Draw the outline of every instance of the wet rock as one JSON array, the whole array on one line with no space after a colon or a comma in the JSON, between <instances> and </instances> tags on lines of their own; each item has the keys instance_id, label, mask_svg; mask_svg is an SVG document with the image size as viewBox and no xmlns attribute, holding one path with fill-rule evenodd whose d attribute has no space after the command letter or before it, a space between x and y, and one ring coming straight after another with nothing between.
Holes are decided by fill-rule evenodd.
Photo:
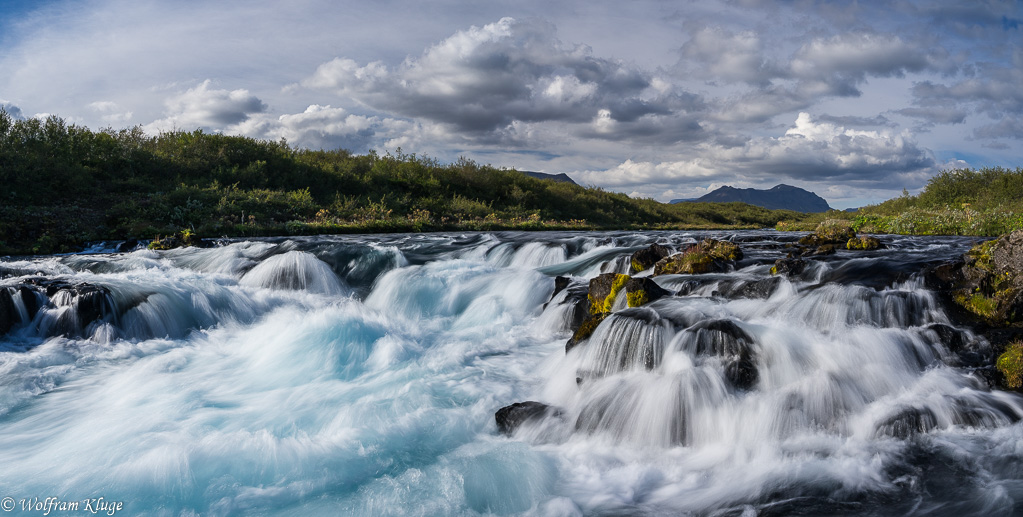
<instances>
[{"instance_id":1,"label":"wet rock","mask_svg":"<svg viewBox=\"0 0 1023 517\"><path fill-rule=\"evenodd\" d=\"M794 258L786 258L776 260L775 264L771 269L771 275L784 275L790 277L796 276L800 274L805 270L807 263L805 260Z\"/></svg>"},{"instance_id":2,"label":"wet rock","mask_svg":"<svg viewBox=\"0 0 1023 517\"><path fill-rule=\"evenodd\" d=\"M528 401L511 404L500 409L495 413L495 418L498 430L505 435L512 435L519 427L525 423L542 419L551 416L558 416L561 414L560 410L544 403L533 401Z\"/></svg>"},{"instance_id":3,"label":"wet rock","mask_svg":"<svg viewBox=\"0 0 1023 517\"><path fill-rule=\"evenodd\" d=\"M926 408L908 408L901 411L879 423L875 431L875 437L888 437L900 439L906 439L917 434L925 433L937 427L937 418L931 410Z\"/></svg>"},{"instance_id":4,"label":"wet rock","mask_svg":"<svg viewBox=\"0 0 1023 517\"><path fill-rule=\"evenodd\" d=\"M20 322L20 318L9 289L0 287L0 334L6 334L15 325Z\"/></svg>"},{"instance_id":5,"label":"wet rock","mask_svg":"<svg viewBox=\"0 0 1023 517\"><path fill-rule=\"evenodd\" d=\"M613 273L603 273L592 279L589 284L588 301L589 299L589 313L592 315L611 312L617 297L630 279L628 275Z\"/></svg>"},{"instance_id":6,"label":"wet rock","mask_svg":"<svg viewBox=\"0 0 1023 517\"><path fill-rule=\"evenodd\" d=\"M737 389L745 390L754 387L759 377L756 367L756 353L754 349L754 339L732 320L712 320L698 323L685 331L688 335L683 339L683 348L695 357L710 356L721 358L726 380Z\"/></svg>"},{"instance_id":7,"label":"wet rock","mask_svg":"<svg viewBox=\"0 0 1023 517\"><path fill-rule=\"evenodd\" d=\"M631 272L636 273L649 269L662 259L669 256L670 251L667 247L657 244L651 244L648 248L635 252L631 258Z\"/></svg>"},{"instance_id":8,"label":"wet rock","mask_svg":"<svg viewBox=\"0 0 1023 517\"><path fill-rule=\"evenodd\" d=\"M583 321L574 332L572 337L567 341L565 349L566 353L590 337L599 325L608 315L608 313L602 313L590 316Z\"/></svg>"},{"instance_id":9,"label":"wet rock","mask_svg":"<svg viewBox=\"0 0 1023 517\"><path fill-rule=\"evenodd\" d=\"M853 250L875 250L884 248L884 246L878 238L871 236L860 236L849 239L845 245L846 249Z\"/></svg>"},{"instance_id":10,"label":"wet rock","mask_svg":"<svg viewBox=\"0 0 1023 517\"><path fill-rule=\"evenodd\" d=\"M851 239L855 238L856 234L847 221L838 219L830 219L822 222L818 225L814 232L799 239L799 244L805 246L818 247L827 244L840 245L844 245Z\"/></svg>"},{"instance_id":11,"label":"wet rock","mask_svg":"<svg viewBox=\"0 0 1023 517\"><path fill-rule=\"evenodd\" d=\"M673 293L661 287L653 280L647 277L642 278L631 278L626 282L625 287L628 305L630 307L638 307L666 296L670 296Z\"/></svg>"},{"instance_id":12,"label":"wet rock","mask_svg":"<svg viewBox=\"0 0 1023 517\"><path fill-rule=\"evenodd\" d=\"M928 284L945 290L955 303L977 319L994 326L1004 326L1023 322L1023 229L973 247L960 261L934 268L926 275Z\"/></svg>"},{"instance_id":13,"label":"wet rock","mask_svg":"<svg viewBox=\"0 0 1023 517\"><path fill-rule=\"evenodd\" d=\"M932 341L939 343L955 355L958 360L952 366L966 366L977 367L989 364L993 358L989 347L981 346L980 340L972 339L968 333L952 326L940 323L932 323L922 329L922 335Z\"/></svg>"},{"instance_id":14,"label":"wet rock","mask_svg":"<svg viewBox=\"0 0 1023 517\"><path fill-rule=\"evenodd\" d=\"M70 283L60 279L30 278L19 288L29 313L32 317L40 308L36 305L34 290L41 290L49 300L49 304L55 307L67 307L68 309L60 313L47 332L48 335L81 336L83 332L91 323L102 320L114 314L114 301L108 288L87 283Z\"/></svg>"},{"instance_id":15,"label":"wet rock","mask_svg":"<svg viewBox=\"0 0 1023 517\"><path fill-rule=\"evenodd\" d=\"M720 284L718 289L721 296L726 298L733 299L745 298L750 299L765 299L770 297L777 289L781 282L780 277L771 277L752 281L742 280L737 280L725 281Z\"/></svg>"},{"instance_id":16,"label":"wet rock","mask_svg":"<svg viewBox=\"0 0 1023 517\"><path fill-rule=\"evenodd\" d=\"M139 241L135 239L131 239L120 243L117 247L117 252L122 253L131 252L135 250L139 247Z\"/></svg>"},{"instance_id":17,"label":"wet rock","mask_svg":"<svg viewBox=\"0 0 1023 517\"><path fill-rule=\"evenodd\" d=\"M654 275L671 274L698 274L728 270L735 262L743 258L743 253L738 246L729 242L712 239L706 239L688 248L682 252L662 259L654 265Z\"/></svg>"}]
</instances>

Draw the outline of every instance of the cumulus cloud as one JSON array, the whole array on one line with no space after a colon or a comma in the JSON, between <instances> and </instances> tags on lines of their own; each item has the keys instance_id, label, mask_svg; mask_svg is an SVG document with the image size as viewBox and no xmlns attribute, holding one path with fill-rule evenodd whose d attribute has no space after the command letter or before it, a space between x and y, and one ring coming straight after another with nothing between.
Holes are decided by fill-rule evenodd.
<instances>
[{"instance_id":1,"label":"cumulus cloud","mask_svg":"<svg viewBox=\"0 0 1023 517\"><path fill-rule=\"evenodd\" d=\"M300 113L282 115L275 117L268 115L257 115L231 128L235 132L257 138L276 140L283 138L292 143L306 148L323 149L341 148L357 152L365 152L373 148L376 144L389 141L406 136L415 131L413 124L407 121L363 116L352 114L341 108L317 105L310 105L307 109Z\"/></svg>"},{"instance_id":2,"label":"cumulus cloud","mask_svg":"<svg viewBox=\"0 0 1023 517\"><path fill-rule=\"evenodd\" d=\"M681 51L684 61L695 66L696 72L709 81L742 82L765 85L771 78L780 76L780 70L763 55L762 43L759 34L751 30L743 31L737 34L719 27L705 27L695 31L690 40L682 46Z\"/></svg>"},{"instance_id":3,"label":"cumulus cloud","mask_svg":"<svg viewBox=\"0 0 1023 517\"><path fill-rule=\"evenodd\" d=\"M443 125L464 136L491 142L519 124L562 123L590 137L617 139L656 135L659 141L688 139L702 129L696 119L687 115L702 108L698 96L678 92L650 74L618 61L593 56L589 47L563 45L556 37L553 25L542 21L505 18L493 23L460 31L393 68L377 61L362 65L348 58L337 58L322 65L301 84L311 88L332 90L376 110ZM661 125L669 118L678 116L686 119L684 123Z\"/></svg>"},{"instance_id":4,"label":"cumulus cloud","mask_svg":"<svg viewBox=\"0 0 1023 517\"><path fill-rule=\"evenodd\" d=\"M2 99L0 99L0 109L4 110L7 113L12 117L16 119L20 119L24 118L23 114L20 108L12 103Z\"/></svg>"},{"instance_id":5,"label":"cumulus cloud","mask_svg":"<svg viewBox=\"0 0 1023 517\"><path fill-rule=\"evenodd\" d=\"M798 182L839 181L849 184L899 185L918 184L935 171L936 162L929 152L920 148L908 133L885 130L868 131L848 128L815 120L806 112L799 114L793 126L780 136L749 139L743 146L730 147L708 144L699 146L692 157L670 162L638 162L629 160L605 172L581 173L588 180L623 187L631 187L648 184L667 185L692 184L712 177L774 182L789 180Z\"/></svg>"},{"instance_id":6,"label":"cumulus cloud","mask_svg":"<svg viewBox=\"0 0 1023 517\"><path fill-rule=\"evenodd\" d=\"M162 130L202 128L215 130L244 122L252 115L266 111L267 107L261 100L244 89L229 90L211 88L212 82L208 79L197 86L177 95L171 97L165 101L167 116L148 125L147 130Z\"/></svg>"}]
</instances>

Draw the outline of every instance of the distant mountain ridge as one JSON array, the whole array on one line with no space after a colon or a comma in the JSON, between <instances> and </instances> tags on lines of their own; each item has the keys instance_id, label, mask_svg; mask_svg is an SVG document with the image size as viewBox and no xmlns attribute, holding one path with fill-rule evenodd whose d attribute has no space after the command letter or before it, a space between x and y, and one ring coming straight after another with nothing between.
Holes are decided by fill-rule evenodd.
<instances>
[{"instance_id":1,"label":"distant mountain ridge","mask_svg":"<svg viewBox=\"0 0 1023 517\"><path fill-rule=\"evenodd\" d=\"M779 184L767 190L748 188L741 189L728 186L721 187L703 196L693 199L680 199L670 200L672 204L684 202L741 202L770 209L781 209L807 213L828 211L832 209L826 200L814 193L801 188L783 184Z\"/></svg>"},{"instance_id":2,"label":"distant mountain ridge","mask_svg":"<svg viewBox=\"0 0 1023 517\"><path fill-rule=\"evenodd\" d=\"M568 175L564 173L554 174L543 173L539 172L527 171L518 171L524 174L538 179L547 179L555 181L562 182L570 183L574 185L578 185Z\"/></svg>"}]
</instances>

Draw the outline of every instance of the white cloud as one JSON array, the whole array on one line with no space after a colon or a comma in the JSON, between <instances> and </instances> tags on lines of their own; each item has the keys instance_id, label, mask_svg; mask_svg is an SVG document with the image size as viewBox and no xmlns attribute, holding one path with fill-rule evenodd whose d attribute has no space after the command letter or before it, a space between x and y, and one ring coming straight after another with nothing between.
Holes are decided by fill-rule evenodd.
<instances>
[{"instance_id":1,"label":"white cloud","mask_svg":"<svg viewBox=\"0 0 1023 517\"><path fill-rule=\"evenodd\" d=\"M202 128L216 130L244 122L252 115L266 111L267 107L261 100L244 89L227 90L210 88L212 83L208 78L197 86L166 100L167 116L146 126L149 131Z\"/></svg>"}]
</instances>

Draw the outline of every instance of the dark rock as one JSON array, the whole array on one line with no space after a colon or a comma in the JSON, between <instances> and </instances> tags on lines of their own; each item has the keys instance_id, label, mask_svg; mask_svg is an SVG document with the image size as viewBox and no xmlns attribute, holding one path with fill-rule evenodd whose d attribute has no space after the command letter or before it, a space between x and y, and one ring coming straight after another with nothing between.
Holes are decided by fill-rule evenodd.
<instances>
[{"instance_id":1,"label":"dark rock","mask_svg":"<svg viewBox=\"0 0 1023 517\"><path fill-rule=\"evenodd\" d=\"M599 325L608 315L608 313L601 313L591 316L583 321L575 331L573 335L568 341L565 348L566 353L576 346L590 337Z\"/></svg>"},{"instance_id":2,"label":"dark rock","mask_svg":"<svg viewBox=\"0 0 1023 517\"><path fill-rule=\"evenodd\" d=\"M512 435L518 427L525 423L542 419L551 416L558 416L562 413L557 409L549 405L540 402L532 401L526 401L512 404L499 409L495 414L495 418L498 430L505 435Z\"/></svg>"},{"instance_id":3,"label":"dark rock","mask_svg":"<svg viewBox=\"0 0 1023 517\"><path fill-rule=\"evenodd\" d=\"M625 287L628 305L630 307L638 307L666 296L672 295L672 292L661 287L653 280L648 277L642 278L631 278L626 282Z\"/></svg>"},{"instance_id":4,"label":"dark rock","mask_svg":"<svg viewBox=\"0 0 1023 517\"><path fill-rule=\"evenodd\" d=\"M781 278L776 276L767 278L750 281L746 280L727 280L722 282L719 286L719 292L722 297L733 299L745 298L754 299L765 299L770 297L777 289L781 282Z\"/></svg>"},{"instance_id":5,"label":"dark rock","mask_svg":"<svg viewBox=\"0 0 1023 517\"><path fill-rule=\"evenodd\" d=\"M9 289L4 287L0 287L0 334L6 334L15 325L20 322L20 318Z\"/></svg>"},{"instance_id":6,"label":"dark rock","mask_svg":"<svg viewBox=\"0 0 1023 517\"><path fill-rule=\"evenodd\" d=\"M557 276L555 279L555 289L552 295L552 299L557 295L563 290L568 287L572 280L568 277L562 276Z\"/></svg>"},{"instance_id":7,"label":"dark rock","mask_svg":"<svg viewBox=\"0 0 1023 517\"><path fill-rule=\"evenodd\" d=\"M135 251L139 246L139 241L135 239L131 239L121 243L117 247L117 252L122 253Z\"/></svg>"},{"instance_id":8,"label":"dark rock","mask_svg":"<svg viewBox=\"0 0 1023 517\"><path fill-rule=\"evenodd\" d=\"M744 390L752 388L758 380L758 372L756 368L756 353L754 349L754 339L732 320L711 320L698 323L685 331L688 335L683 338L683 349L696 357L705 356L712 356L720 358L724 367L725 378L736 388Z\"/></svg>"},{"instance_id":9,"label":"dark rock","mask_svg":"<svg viewBox=\"0 0 1023 517\"><path fill-rule=\"evenodd\" d=\"M667 247L657 244L651 244L649 247L634 253L631 258L631 272L637 273L653 267L657 262L664 258L669 256L670 251Z\"/></svg>"},{"instance_id":10,"label":"dark rock","mask_svg":"<svg viewBox=\"0 0 1023 517\"><path fill-rule=\"evenodd\" d=\"M883 249L885 247L878 238L870 236L859 236L848 240L845 247L850 250L872 250Z\"/></svg>"},{"instance_id":11,"label":"dark rock","mask_svg":"<svg viewBox=\"0 0 1023 517\"><path fill-rule=\"evenodd\" d=\"M805 260L794 258L777 259L775 264L771 269L771 273L775 275L785 275L789 277L797 276L805 270L807 263Z\"/></svg>"},{"instance_id":12,"label":"dark rock","mask_svg":"<svg viewBox=\"0 0 1023 517\"><path fill-rule=\"evenodd\" d=\"M738 246L729 242L712 239L706 239L695 245L691 246L680 253L660 259L654 266L654 275L669 274L701 274L728 270L735 262L743 258L743 253Z\"/></svg>"},{"instance_id":13,"label":"dark rock","mask_svg":"<svg viewBox=\"0 0 1023 517\"><path fill-rule=\"evenodd\" d=\"M589 286L588 299L590 303L589 313L593 315L612 312L612 308L618 295L630 278L629 276L615 273L603 273L590 280Z\"/></svg>"},{"instance_id":14,"label":"dark rock","mask_svg":"<svg viewBox=\"0 0 1023 517\"><path fill-rule=\"evenodd\" d=\"M890 437L904 440L914 435L927 432L937 427L937 419L934 413L926 408L907 408L886 419L878 425L875 431L875 437Z\"/></svg>"},{"instance_id":15,"label":"dark rock","mask_svg":"<svg viewBox=\"0 0 1023 517\"><path fill-rule=\"evenodd\" d=\"M1001 326L1023 322L1023 230L1019 230L973 247L960 261L935 268L925 275L928 284L944 290L953 301L974 317L990 325Z\"/></svg>"}]
</instances>

